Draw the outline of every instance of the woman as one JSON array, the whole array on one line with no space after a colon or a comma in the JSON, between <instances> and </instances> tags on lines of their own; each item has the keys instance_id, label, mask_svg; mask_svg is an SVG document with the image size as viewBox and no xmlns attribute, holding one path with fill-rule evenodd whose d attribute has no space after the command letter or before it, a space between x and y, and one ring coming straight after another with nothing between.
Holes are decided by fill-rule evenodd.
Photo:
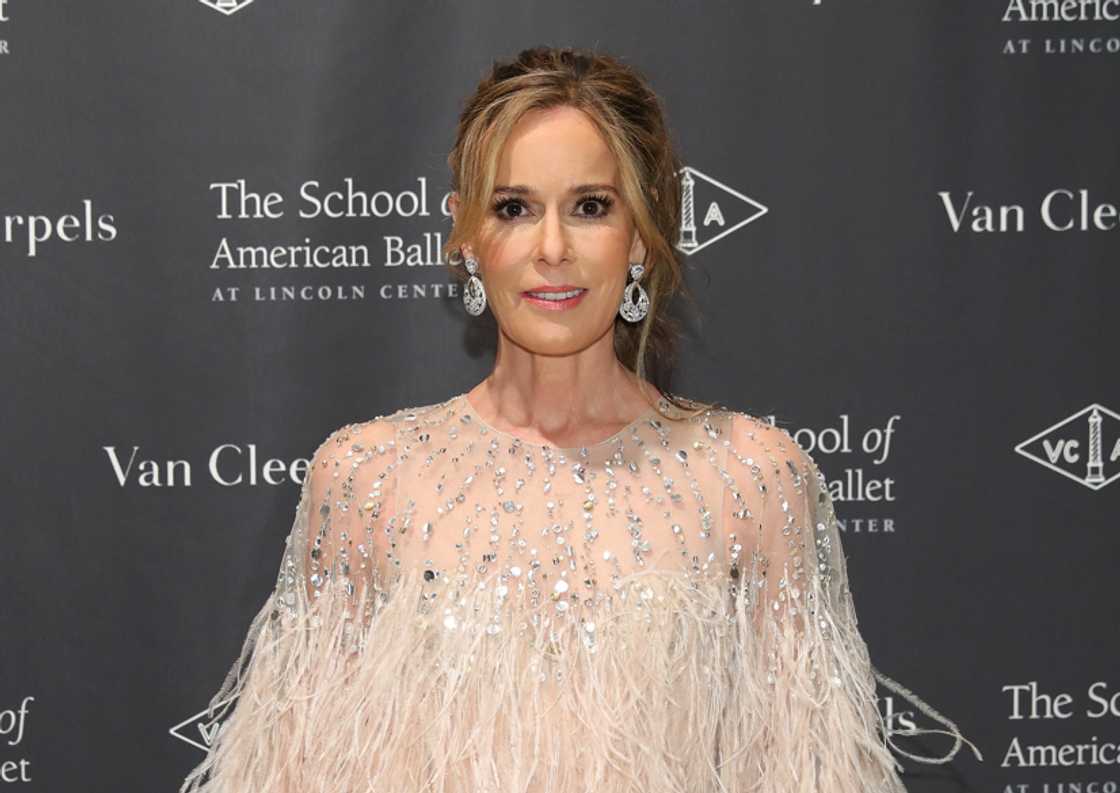
<instances>
[{"instance_id":1,"label":"woman","mask_svg":"<svg viewBox=\"0 0 1120 793\"><path fill-rule=\"evenodd\" d=\"M860 793L903 790L875 698L875 675L857 627L832 501L819 468L785 431L744 413L674 398L645 376L672 351L672 329L663 311L682 280L673 242L680 220L678 169L656 96L630 68L607 56L538 47L494 68L464 109L451 156L454 227L444 254L467 269L464 303L472 315L490 308L499 329L496 365L483 383L448 400L341 427L318 446L305 481L274 594L253 622L241 657L210 707L231 712L207 757L182 786L184 791L441 793L735 791Z\"/></svg>"}]
</instances>

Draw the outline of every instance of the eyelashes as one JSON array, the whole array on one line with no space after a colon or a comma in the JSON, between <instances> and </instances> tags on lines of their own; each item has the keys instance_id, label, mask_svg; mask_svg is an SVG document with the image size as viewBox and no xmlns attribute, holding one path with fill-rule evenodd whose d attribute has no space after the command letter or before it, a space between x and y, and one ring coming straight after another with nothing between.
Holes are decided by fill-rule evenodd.
<instances>
[{"instance_id":1,"label":"eyelashes","mask_svg":"<svg viewBox=\"0 0 1120 793\"><path fill-rule=\"evenodd\" d=\"M581 208L588 203L599 203L603 210L597 214L578 213L579 217L590 219L599 219L605 217L609 212L614 203L614 199L605 194L588 194L580 198L576 203L576 207ZM499 197L492 204L492 211L501 221L508 222L519 219L523 215L516 215L512 216L503 214L508 207L517 206L523 208L527 208L522 199L513 197Z\"/></svg>"}]
</instances>

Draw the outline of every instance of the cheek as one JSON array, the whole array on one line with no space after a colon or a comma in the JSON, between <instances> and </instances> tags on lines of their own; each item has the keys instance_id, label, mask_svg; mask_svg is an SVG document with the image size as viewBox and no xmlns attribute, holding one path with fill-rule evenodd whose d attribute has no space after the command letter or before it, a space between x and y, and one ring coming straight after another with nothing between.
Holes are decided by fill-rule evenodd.
<instances>
[{"instance_id":1,"label":"cheek","mask_svg":"<svg viewBox=\"0 0 1120 793\"><path fill-rule=\"evenodd\" d=\"M494 267L483 275L489 301L495 308L496 313L501 314L518 308L521 301L520 289L521 283L521 276L515 268L506 268Z\"/></svg>"},{"instance_id":2,"label":"cheek","mask_svg":"<svg viewBox=\"0 0 1120 793\"><path fill-rule=\"evenodd\" d=\"M614 291L608 288L601 288L593 304L588 306L585 315L587 326L587 332L593 335L600 335L612 327L618 316L619 300L614 296Z\"/></svg>"}]
</instances>

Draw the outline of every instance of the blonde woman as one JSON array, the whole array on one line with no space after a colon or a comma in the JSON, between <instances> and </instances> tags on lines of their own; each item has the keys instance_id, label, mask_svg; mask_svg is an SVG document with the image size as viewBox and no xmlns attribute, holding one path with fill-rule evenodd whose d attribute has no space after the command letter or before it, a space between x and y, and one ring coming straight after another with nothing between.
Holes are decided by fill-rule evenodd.
<instances>
[{"instance_id":1,"label":"blonde woman","mask_svg":"<svg viewBox=\"0 0 1120 793\"><path fill-rule=\"evenodd\" d=\"M692 793L730 791L861 793L904 790L875 694L876 675L859 632L830 494L819 468L786 431L743 412L673 397L664 386L675 332L664 311L683 283L674 243L681 219L679 169L656 95L630 66L603 54L537 47L495 67L464 107L451 157L453 227L444 252L461 279L468 314L491 312L498 328L496 361L488 377L466 393L341 427L313 455L273 595L254 620L244 650L211 706L227 714L220 734L182 790L230 793L578 793ZM918 702L956 738L951 757L962 740L955 726Z\"/></svg>"}]
</instances>

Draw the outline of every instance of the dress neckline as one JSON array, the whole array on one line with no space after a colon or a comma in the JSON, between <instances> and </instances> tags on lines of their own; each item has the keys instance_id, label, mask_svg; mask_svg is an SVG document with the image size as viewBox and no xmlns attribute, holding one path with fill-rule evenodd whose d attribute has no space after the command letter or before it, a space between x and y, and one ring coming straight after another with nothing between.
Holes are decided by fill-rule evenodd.
<instances>
[{"instance_id":1,"label":"dress neckline","mask_svg":"<svg viewBox=\"0 0 1120 793\"><path fill-rule=\"evenodd\" d=\"M468 399L466 391L452 399L458 402L463 413L489 434L520 444L521 446L540 450L549 449L559 452L579 452L583 450L592 450L615 444L639 425L658 415L656 408L649 408L614 434L600 441L569 447L565 447L550 443L539 443L530 441L512 433L494 427L484 420ZM663 396L658 402L665 402Z\"/></svg>"}]
</instances>

